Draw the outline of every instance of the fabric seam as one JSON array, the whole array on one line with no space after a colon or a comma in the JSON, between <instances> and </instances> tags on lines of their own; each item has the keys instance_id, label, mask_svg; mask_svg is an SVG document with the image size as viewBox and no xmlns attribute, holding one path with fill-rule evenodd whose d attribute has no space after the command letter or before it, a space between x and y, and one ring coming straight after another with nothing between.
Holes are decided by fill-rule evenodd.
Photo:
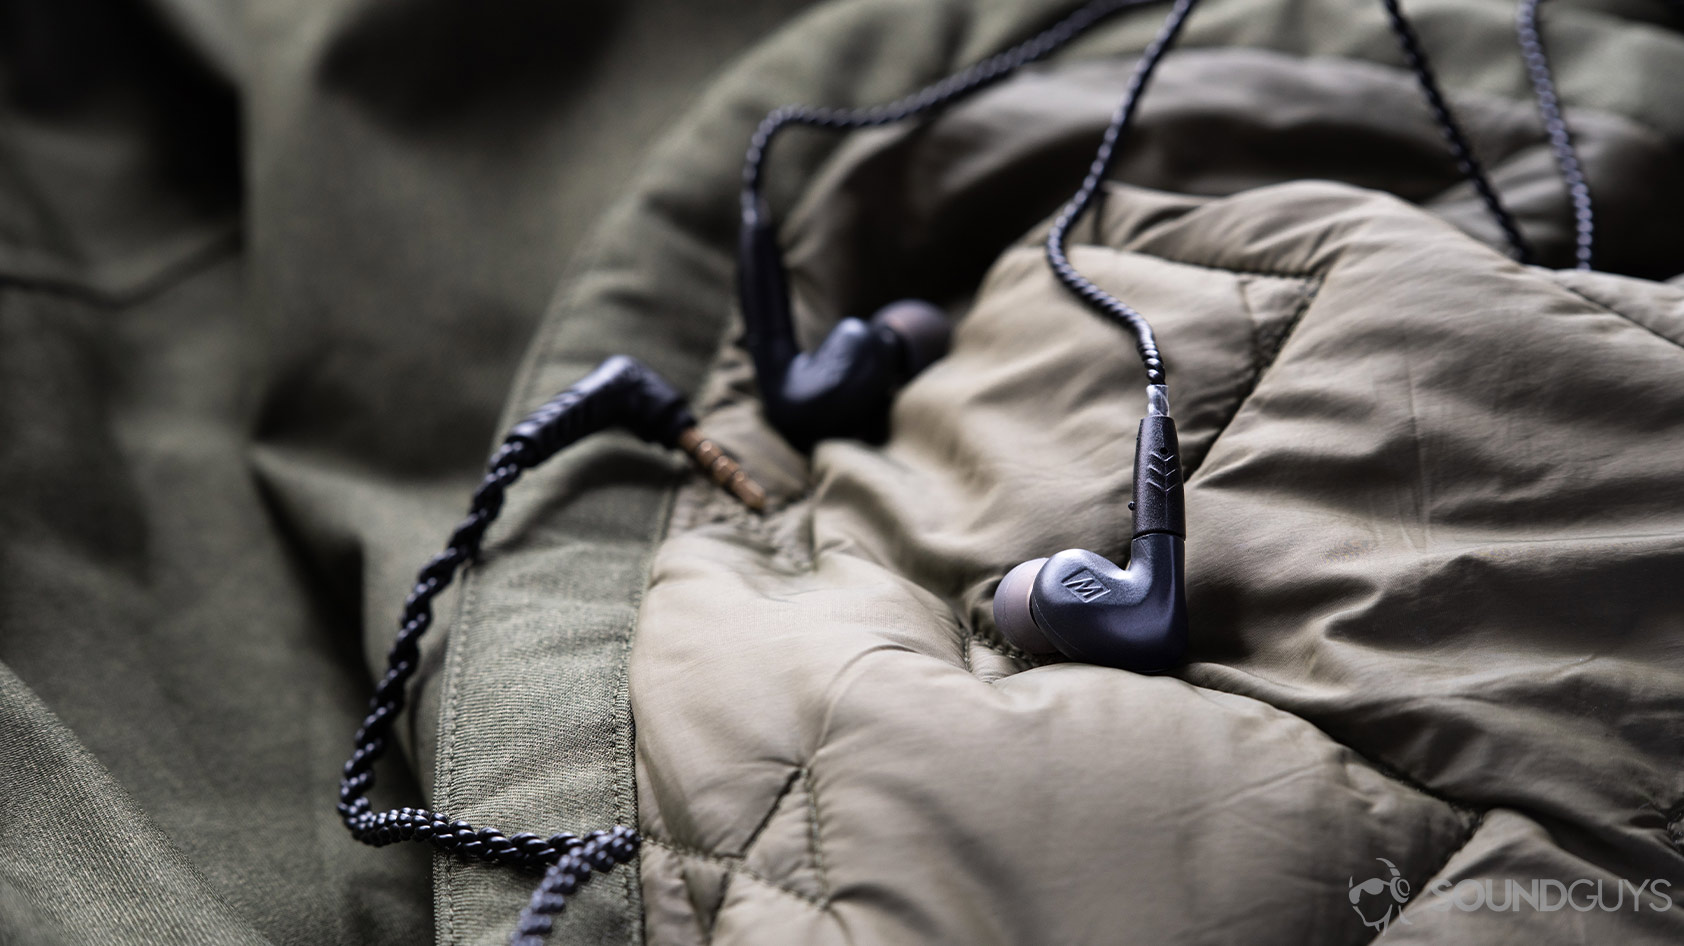
<instances>
[{"instance_id":1,"label":"fabric seam","mask_svg":"<svg viewBox=\"0 0 1684 946\"><path fill-rule=\"evenodd\" d=\"M830 888L822 850L822 837L816 789L812 777L811 761L801 769L801 777L807 792L807 802L809 821L809 847L822 894L822 904L828 904L830 897Z\"/></svg>"},{"instance_id":2,"label":"fabric seam","mask_svg":"<svg viewBox=\"0 0 1684 946\"><path fill-rule=\"evenodd\" d=\"M1552 280L1552 284L1581 300L1618 317L1660 339L1676 347L1684 349L1684 342L1673 338L1601 300L1590 295L1576 287Z\"/></svg>"},{"instance_id":3,"label":"fabric seam","mask_svg":"<svg viewBox=\"0 0 1684 946\"><path fill-rule=\"evenodd\" d=\"M643 836L643 842L666 850L678 856L701 860L723 867L730 873L739 873L758 883L796 899L820 911L827 911L827 901L821 900L784 885L747 866L742 857L705 851L650 833Z\"/></svg>"},{"instance_id":4,"label":"fabric seam","mask_svg":"<svg viewBox=\"0 0 1684 946\"><path fill-rule=\"evenodd\" d=\"M726 870L724 879L721 883L718 897L712 908L708 924L704 931L703 946L711 946L722 910L730 891L730 885L736 874L730 870Z\"/></svg>"},{"instance_id":5,"label":"fabric seam","mask_svg":"<svg viewBox=\"0 0 1684 946\"><path fill-rule=\"evenodd\" d=\"M663 491L661 504L656 516L654 528L646 540L641 583L631 596L632 614L618 658L618 678L615 688L615 715L624 719L616 745L616 770L627 775L627 788L619 807L619 823L635 828L639 826L635 766L635 721L632 714L629 676L631 655L637 633L642 623L642 606L653 581L654 565L660 548L669 532L679 490L685 481L684 474L678 474ZM635 857L621 873L621 887L627 909L636 904L638 943L647 942L647 911L641 907L634 885L640 882L642 871L640 858ZM711 942L711 926L707 935Z\"/></svg>"},{"instance_id":6,"label":"fabric seam","mask_svg":"<svg viewBox=\"0 0 1684 946\"><path fill-rule=\"evenodd\" d=\"M1283 325L1278 342L1274 344L1272 353L1265 356L1256 340L1256 323L1253 319L1253 351L1255 367L1249 374L1249 380L1238 393L1234 408L1216 431L1199 462L1185 477L1189 481L1196 475L1204 460L1221 440L1258 388L1265 374L1271 369L1313 305L1325 282L1325 273L1294 277L1305 285L1305 294ZM1244 299L1244 288L1242 284L1241 291L1242 303L1250 315L1251 311L1250 302Z\"/></svg>"},{"instance_id":7,"label":"fabric seam","mask_svg":"<svg viewBox=\"0 0 1684 946\"><path fill-rule=\"evenodd\" d=\"M794 767L785 779L784 784L769 806L765 814L743 844L741 857L746 858L768 826L781 805L792 790L795 782L801 778L804 770L800 767Z\"/></svg>"},{"instance_id":8,"label":"fabric seam","mask_svg":"<svg viewBox=\"0 0 1684 946\"><path fill-rule=\"evenodd\" d=\"M457 718L460 714L461 681L466 659L464 643L459 636L472 614L477 603L479 569L475 563L462 576L462 590L446 641L447 657L444 685L447 689L446 712L441 714L439 760L436 765L435 796L448 795L452 790L457 761L458 743L452 736ZM459 941L458 928L458 901L453 892L460 865L454 856L434 855L444 861L442 882L448 942L453 944ZM445 798L446 805L453 810L455 805Z\"/></svg>"}]
</instances>

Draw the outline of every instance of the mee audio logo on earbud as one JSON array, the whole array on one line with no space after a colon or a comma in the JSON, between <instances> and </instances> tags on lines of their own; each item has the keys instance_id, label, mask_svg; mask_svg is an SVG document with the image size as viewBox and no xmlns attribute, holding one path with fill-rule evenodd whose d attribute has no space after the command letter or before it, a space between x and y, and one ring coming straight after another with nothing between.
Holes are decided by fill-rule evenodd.
<instances>
[{"instance_id":1,"label":"mee audio logo on earbud","mask_svg":"<svg viewBox=\"0 0 1684 946\"><path fill-rule=\"evenodd\" d=\"M1090 570L1083 568L1066 576L1061 580L1061 584L1079 597L1084 603L1089 602L1108 593L1107 589Z\"/></svg>"}]
</instances>

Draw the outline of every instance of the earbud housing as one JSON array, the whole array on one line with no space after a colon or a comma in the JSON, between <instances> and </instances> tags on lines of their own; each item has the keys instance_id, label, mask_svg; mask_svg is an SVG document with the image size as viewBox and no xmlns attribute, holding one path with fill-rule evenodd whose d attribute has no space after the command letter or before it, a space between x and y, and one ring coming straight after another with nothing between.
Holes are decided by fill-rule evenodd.
<instances>
[{"instance_id":1,"label":"earbud housing","mask_svg":"<svg viewBox=\"0 0 1684 946\"><path fill-rule=\"evenodd\" d=\"M1160 672L1181 663L1187 647L1188 625L1185 592L1185 516L1179 449L1173 420L1166 414L1151 414L1142 420L1137 437L1134 488L1134 532L1127 569L1119 567L1098 553L1082 549L1066 550L1048 558L1028 560L1008 572L996 590L993 608L997 627L1009 643L1031 654L1059 653L1073 660L1142 672Z\"/></svg>"},{"instance_id":2,"label":"earbud housing","mask_svg":"<svg viewBox=\"0 0 1684 946\"><path fill-rule=\"evenodd\" d=\"M948 350L950 332L948 320L937 306L918 300L900 300L882 308L869 320L843 318L813 352L802 352L795 338L787 278L769 217L760 201L745 207L740 233L738 282L745 327L744 344L752 358L767 420L791 445L806 453L824 439L849 438L878 443L886 438L891 400L900 386Z\"/></svg>"}]
</instances>

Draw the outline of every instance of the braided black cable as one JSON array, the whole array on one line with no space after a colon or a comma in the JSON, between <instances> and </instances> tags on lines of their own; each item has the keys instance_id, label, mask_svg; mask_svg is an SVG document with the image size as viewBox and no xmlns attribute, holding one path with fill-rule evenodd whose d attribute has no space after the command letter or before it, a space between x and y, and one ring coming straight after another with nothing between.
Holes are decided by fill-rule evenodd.
<instances>
[{"instance_id":1,"label":"braided black cable","mask_svg":"<svg viewBox=\"0 0 1684 946\"><path fill-rule=\"evenodd\" d=\"M531 466L530 457L538 452L528 441L510 440L497 450L488 465L488 472L473 495L468 516L455 528L445 548L422 568L403 609L400 631L388 655L388 669L370 700L370 712L354 738L355 750L343 769L337 809L355 840L377 847L404 840L427 841L440 850L471 860L481 860L534 871L558 862L582 843L573 834L563 832L544 838L528 833L507 836L493 827L480 828L425 809L405 808L373 813L367 795L374 783L373 766L388 748L391 728L405 704L405 685L419 664L419 639L433 623L432 601L450 585L462 565L478 557L485 532L502 509L507 489ZM606 849L618 864L635 852L636 835L616 828L619 844Z\"/></svg>"},{"instance_id":2,"label":"braided black cable","mask_svg":"<svg viewBox=\"0 0 1684 946\"><path fill-rule=\"evenodd\" d=\"M1123 98L1106 129L1088 172L1077 191L1056 217L1045 243L1045 257L1058 281L1096 312L1133 333L1147 374L1148 385L1165 385L1164 367L1151 326L1140 313L1096 285L1076 270L1067 257L1066 246L1069 230L1090 204L1114 162L1117 146L1131 121L1138 102L1158 63L1173 42L1195 5L1197 0L1177 0L1156 36L1143 52L1131 76Z\"/></svg>"},{"instance_id":3,"label":"braided black cable","mask_svg":"<svg viewBox=\"0 0 1684 946\"><path fill-rule=\"evenodd\" d=\"M478 558L486 532L503 508L507 491L526 472L576 440L615 425L626 427L645 440L670 446L695 422L678 391L635 359L619 356L608 359L584 379L551 399L514 427L490 459L487 472L472 497L467 517L452 531L445 548L421 569L400 616L400 630L387 657L387 670L371 696L369 713L354 738L354 751L343 768L337 811L354 839L376 847L402 841L422 841L465 860L479 860L534 872L549 869L523 921L515 940L529 943L564 905L566 896L592 876L626 862L636 853L641 840L633 829L621 825L580 838L566 831L543 837L529 832L507 836L493 827L478 827L433 811L408 807L373 813L368 795L375 782L373 767L389 747L393 724L406 703L405 687L419 664L419 640L433 623L432 602L447 588L464 565Z\"/></svg>"},{"instance_id":4,"label":"braided black cable","mask_svg":"<svg viewBox=\"0 0 1684 946\"><path fill-rule=\"evenodd\" d=\"M1594 214L1591 194L1568 127L1563 116L1550 65L1539 27L1539 8L1542 0L1521 0L1517 10L1516 29L1523 59L1554 158L1570 197L1575 221L1575 249L1576 269L1591 270L1594 239Z\"/></svg>"},{"instance_id":5,"label":"braided black cable","mask_svg":"<svg viewBox=\"0 0 1684 946\"><path fill-rule=\"evenodd\" d=\"M387 656L387 670L370 699L370 711L354 737L354 752L343 768L337 810L354 839L378 847L401 840L424 840L447 852L532 869L550 863L558 854L554 844L534 844L526 837L507 838L494 829L480 829L424 809L403 808L374 814L367 794L375 782L373 766L388 748L391 730L406 701L405 686L419 664L419 639L433 624L432 601L450 585L461 565L478 557L485 531L501 510L507 490L527 468L533 447L525 441L508 441L497 450L489 462L487 473L473 495L468 516L454 529L444 551L434 556L421 570L403 608L398 634Z\"/></svg>"},{"instance_id":6,"label":"braided black cable","mask_svg":"<svg viewBox=\"0 0 1684 946\"><path fill-rule=\"evenodd\" d=\"M445 549L423 567L404 607L401 628L388 657L388 669L370 700L371 711L354 738L356 748L343 770L338 811L354 839L376 847L407 840L423 841L465 860L481 860L532 872L548 867L545 884L556 893L544 902L550 914L564 907L565 896L587 881L592 871L606 871L631 859L641 841L633 830L618 825L609 832L594 832L584 840L566 831L543 837L529 832L507 836L493 827L478 827L430 810L406 807L374 814L367 795L374 783L373 765L387 749L392 725L405 704L405 685L419 663L418 639L433 624L432 602L451 582L462 565L478 557L486 530L502 508L507 490L532 464L531 458L541 452L526 440L506 441L492 457L487 474L473 495L468 516L453 531ZM520 942L534 942L528 929Z\"/></svg>"},{"instance_id":7,"label":"braided black cable","mask_svg":"<svg viewBox=\"0 0 1684 946\"><path fill-rule=\"evenodd\" d=\"M550 866L523 909L510 939L511 946L541 946L543 939L552 929L553 917L565 908L568 897L595 871L607 871L625 859L620 852L626 850L635 850L639 839L629 828L618 826L607 832L594 832Z\"/></svg>"},{"instance_id":8,"label":"braided black cable","mask_svg":"<svg viewBox=\"0 0 1684 946\"><path fill-rule=\"evenodd\" d=\"M1468 179L1504 234L1513 258L1524 263L1532 262L1534 255L1512 216L1504 206L1449 107L1430 68L1426 55L1418 37L1404 15L1397 0L1380 0L1407 63L1416 76L1423 93L1461 174Z\"/></svg>"},{"instance_id":9,"label":"braided black cable","mask_svg":"<svg viewBox=\"0 0 1684 946\"><path fill-rule=\"evenodd\" d=\"M862 129L895 123L970 94L1061 48L1111 14L1153 0L1092 0L1058 22L1021 43L893 102L864 108L838 108L792 105L773 110L762 120L751 137L742 171L741 204L745 228L770 225L762 195L764 162L772 140L785 126L800 125L836 130ZM1056 218L1046 244L1046 257L1057 279L1090 308L1133 333L1151 385L1164 384L1163 362L1148 321L1138 312L1086 279L1069 262L1065 247L1069 229L1090 204L1114 160L1117 145L1156 66L1181 29L1197 0L1177 2L1153 42L1145 49L1081 187ZM1534 257L1518 226L1501 201L1439 89L1422 46L1396 0L1381 0L1391 27L1461 173L1467 178L1501 229L1515 258L1527 263Z\"/></svg>"},{"instance_id":10,"label":"braided black cable","mask_svg":"<svg viewBox=\"0 0 1684 946\"><path fill-rule=\"evenodd\" d=\"M1006 77L1018 69L1051 55L1109 16L1121 10L1158 0L1091 0L1062 19L1029 39L890 103L862 108L839 108L798 105L783 106L768 113L751 136L744 162L741 197L744 213L757 219L760 213L764 158L774 137L786 126L797 125L834 130L852 130L892 124L938 107L976 91Z\"/></svg>"}]
</instances>

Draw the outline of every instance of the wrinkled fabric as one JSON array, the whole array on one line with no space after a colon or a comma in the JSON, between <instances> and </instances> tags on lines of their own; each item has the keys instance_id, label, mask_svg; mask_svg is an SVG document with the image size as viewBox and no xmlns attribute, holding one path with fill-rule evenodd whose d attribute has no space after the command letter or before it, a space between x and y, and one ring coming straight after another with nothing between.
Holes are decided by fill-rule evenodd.
<instances>
[{"instance_id":1,"label":"wrinkled fabric","mask_svg":"<svg viewBox=\"0 0 1684 946\"><path fill-rule=\"evenodd\" d=\"M567 260L634 171L649 140L680 119L707 73L801 4L331 2L234 4L19 0L0 4L0 830L0 943L418 943L434 936L429 854L418 844L375 850L352 842L334 813L339 777L413 575L463 513L515 370ZM412 691L414 755L395 750L380 767L376 803L422 804L437 730L436 698ZM506 932L514 917L500 903L484 922Z\"/></svg>"},{"instance_id":2,"label":"wrinkled fabric","mask_svg":"<svg viewBox=\"0 0 1684 946\"><path fill-rule=\"evenodd\" d=\"M1000 639L989 609L994 583L1014 563L1065 547L1126 555L1132 442L1145 375L1118 333L1062 294L1033 246L1003 256L957 330L953 352L902 392L884 448L825 443L815 452L808 486L762 523L702 499L659 551L632 656L646 901L655 942L1078 942L1122 936L1177 942L1243 928L1253 942L1357 942L1373 935L1351 909L1347 886L1394 863L1413 887L1495 877L1684 881L1677 738L1684 679L1675 641L1683 605L1670 581L1683 555L1678 441L1654 435L1684 421L1675 379L1684 362L1684 296L1655 284L1526 270L1393 197L1307 182L1198 201L1116 188L1073 262L1109 290L1155 314L1181 428L1187 499L1192 662L1172 679L1031 659ZM1675 942L1680 914L1647 909L1575 916L1417 911L1388 935L1404 941L1511 942L1513 937Z\"/></svg>"},{"instance_id":3,"label":"wrinkled fabric","mask_svg":"<svg viewBox=\"0 0 1684 946\"><path fill-rule=\"evenodd\" d=\"M1419 897L1385 935L1404 942L1676 941L1681 914L1627 894L1624 912L1438 910L1426 891L1508 880L1684 883L1679 745L1680 526L1684 297L1656 280L1682 267L1678 227L1678 134L1657 135L1637 103L1571 116L1597 186L1601 265L1636 277L1522 267L1505 258L1486 212L1446 160L1410 73L1386 64L1276 50L1212 49L1210 22L1165 63L1119 165L1113 186L1072 256L1079 268L1153 318L1167 358L1187 469L1192 662L1168 679L1031 659L1007 646L991 623L991 592L1016 562L1075 545L1125 555L1133 436L1144 380L1128 340L1073 302L1045 271L1036 226L1076 181L1132 62L1074 61L1036 70L920 126L855 135L817 172L784 227L808 342L836 318L916 293L960 310L954 351L901 392L885 446L826 442L805 463L762 424L743 353L727 345L704 383L705 424L777 493L773 513L756 519L699 481L682 490L644 591L629 664L647 940L661 943L1201 941L1368 942L1386 903L1351 901L1352 884L1395 867ZM1547 261L1570 260L1572 222L1529 101L1496 84L1456 100L1495 181ZM1650 28L1603 19L1603 45L1643 45ZM1507 26L1497 6L1460 22L1494 42ZM1679 68L1675 37L1652 46L1658 72ZM1562 55L1563 82L1589 62Z\"/></svg>"},{"instance_id":4,"label":"wrinkled fabric","mask_svg":"<svg viewBox=\"0 0 1684 946\"><path fill-rule=\"evenodd\" d=\"M1055 287L1032 243L1076 182L1162 5L1124 13L1054 59L926 122L847 136L793 130L774 145L768 179L808 344L836 320L908 294L939 300L959 318L954 350L898 398L887 444L825 443L808 459L785 447L759 418L731 294L737 180L752 125L777 104L883 102L1011 44L1071 5L1048 0L937 4L842 0L782 28L701 92L702 72L794 5L470 9L441 3L265 5L229 17L198 3L161 4L118 40L76 18L59 47L0 28L10 62L86 69L82 98L48 101L29 69L9 71L0 181L0 412L6 576L0 591L0 781L0 936L24 942L416 942L477 943L503 942L534 878L438 857L412 845L373 851L351 843L331 811L337 774L414 569L443 541L494 433L616 351L637 355L695 394L705 427L773 491L769 515L749 516L669 455L615 434L592 439L523 479L436 631L412 694L403 750L381 766L376 804L415 803L513 833L635 824L648 838L638 863L590 883L556 923L556 943L1372 941L1349 891L1394 864L1415 892L1466 879L1684 880L1680 857L1679 509L1684 39L1664 3L1554 1L1544 27L1598 206L1598 274L1570 273L1572 217L1531 106L1505 2L1408 3L1459 116L1543 266L1519 267L1449 158L1376 6L1206 0L1148 94L1098 210L1075 234L1076 265L1151 317L1163 341L1189 478L1191 663L1161 678L1026 658L992 628L992 586L1016 562L1077 544L1120 557L1142 380L1130 343ZM1680 912L1437 912L1419 895L1387 940L1676 942ZM104 36L95 56L42 55Z\"/></svg>"}]
</instances>

